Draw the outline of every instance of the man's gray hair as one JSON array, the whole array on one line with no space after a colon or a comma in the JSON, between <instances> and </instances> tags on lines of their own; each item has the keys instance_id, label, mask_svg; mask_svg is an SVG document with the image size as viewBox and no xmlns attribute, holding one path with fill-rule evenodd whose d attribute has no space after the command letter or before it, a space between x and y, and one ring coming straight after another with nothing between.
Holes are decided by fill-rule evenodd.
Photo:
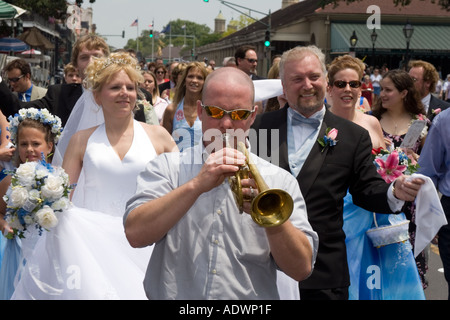
<instances>
[{"instance_id":1,"label":"man's gray hair","mask_svg":"<svg viewBox=\"0 0 450 320\"><path fill-rule=\"evenodd\" d=\"M284 67L285 63L291 60L296 59L300 59L306 56L311 55L315 55L318 59L321 64L324 74L326 74L325 54L316 46L311 45L309 46L298 46L287 51L283 53L280 62L280 79L284 82L284 71L285 73Z\"/></svg>"}]
</instances>

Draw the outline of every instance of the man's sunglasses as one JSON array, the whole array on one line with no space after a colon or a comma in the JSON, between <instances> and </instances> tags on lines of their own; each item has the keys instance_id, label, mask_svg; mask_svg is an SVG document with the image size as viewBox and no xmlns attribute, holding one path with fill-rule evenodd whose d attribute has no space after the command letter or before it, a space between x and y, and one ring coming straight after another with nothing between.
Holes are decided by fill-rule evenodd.
<instances>
[{"instance_id":1,"label":"man's sunglasses","mask_svg":"<svg viewBox=\"0 0 450 320\"><path fill-rule=\"evenodd\" d=\"M19 81L24 75L22 74L21 76L13 78L8 78L9 83L10 82L14 82L14 83Z\"/></svg>"},{"instance_id":2,"label":"man's sunglasses","mask_svg":"<svg viewBox=\"0 0 450 320\"><path fill-rule=\"evenodd\" d=\"M254 110L240 109L236 109L231 111L227 111L221 108L214 106L206 106L202 104L202 106L205 110L208 115L209 116L215 119L222 119L224 116L226 114L230 116L232 120L244 120L248 118L250 114L254 112Z\"/></svg>"},{"instance_id":3,"label":"man's sunglasses","mask_svg":"<svg viewBox=\"0 0 450 320\"><path fill-rule=\"evenodd\" d=\"M336 88L341 88L341 89L346 87L348 83L348 85L352 88L356 88L355 89L360 87L361 86L361 82L359 81L350 81L348 82L340 80L336 80L335 82L334 80L333 86L338 87Z\"/></svg>"}]
</instances>

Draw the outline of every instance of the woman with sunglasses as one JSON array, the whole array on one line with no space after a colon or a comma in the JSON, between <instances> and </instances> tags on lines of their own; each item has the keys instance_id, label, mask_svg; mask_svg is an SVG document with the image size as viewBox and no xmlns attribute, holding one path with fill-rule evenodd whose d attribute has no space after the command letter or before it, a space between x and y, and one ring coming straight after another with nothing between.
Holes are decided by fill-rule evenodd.
<instances>
[{"instance_id":1,"label":"woman with sunglasses","mask_svg":"<svg viewBox=\"0 0 450 320\"><path fill-rule=\"evenodd\" d=\"M371 116L358 111L355 107L359 103L362 92L361 89L361 80L363 76L364 64L358 59L347 55L336 58L329 67L328 72L328 97L331 105L330 110L335 114L351 121L367 129L369 132L372 142L374 148L385 147L384 139L379 121Z\"/></svg>"},{"instance_id":2,"label":"woman with sunglasses","mask_svg":"<svg viewBox=\"0 0 450 320\"><path fill-rule=\"evenodd\" d=\"M353 204L352 196L349 192L344 199L344 224L343 228L346 235L346 249L350 275L349 300L412 299L423 299L423 292L410 244L405 242L392 244L379 249L375 248L366 235L366 231L375 226L374 216L378 225L390 225L394 219L406 219L404 214L374 214ZM363 127L368 131L372 141L373 148L385 148L385 144L382 129L377 118L359 111L355 107L361 96L361 81L365 66L359 59L346 55L334 59L328 69L329 84L328 95L331 105L330 109L333 113L349 120ZM374 267L381 271L381 285L369 287L371 273L369 267ZM402 255L392 254L399 251ZM393 265L398 267L388 267Z\"/></svg>"},{"instance_id":3,"label":"woman with sunglasses","mask_svg":"<svg viewBox=\"0 0 450 320\"><path fill-rule=\"evenodd\" d=\"M166 67L162 64L159 64L156 66L155 73L157 80L157 85L159 85L168 81L169 80L165 78L167 71Z\"/></svg>"},{"instance_id":4,"label":"woman with sunglasses","mask_svg":"<svg viewBox=\"0 0 450 320\"><path fill-rule=\"evenodd\" d=\"M175 94L172 103L167 106L164 113L162 124L173 137L180 151L189 147L196 145L200 140L202 135L201 128L201 122L197 115L197 101L201 100L203 87L206 78L209 73L203 63L197 62L190 62L183 72L181 78L177 83Z\"/></svg>"}]
</instances>

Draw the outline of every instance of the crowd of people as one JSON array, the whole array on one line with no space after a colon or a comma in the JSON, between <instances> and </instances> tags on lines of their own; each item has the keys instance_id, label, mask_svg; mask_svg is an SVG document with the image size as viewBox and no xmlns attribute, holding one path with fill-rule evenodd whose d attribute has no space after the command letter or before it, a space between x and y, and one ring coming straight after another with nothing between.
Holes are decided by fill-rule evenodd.
<instances>
[{"instance_id":1,"label":"crowd of people","mask_svg":"<svg viewBox=\"0 0 450 320\"><path fill-rule=\"evenodd\" d=\"M449 202L445 118L450 104L441 99L445 90L434 66L424 61L411 61L409 70L370 69L359 59L344 54L326 65L324 53L316 46L296 47L274 57L266 78L256 74L258 58L256 47L242 46L218 68L214 61L139 64L131 50L110 51L105 41L94 35L80 36L73 48L71 63L64 68L65 83L50 86L41 96L25 95L33 86L24 86L30 72L16 64L5 69L6 80L0 81L1 162L4 169L0 183L1 203L0 299L190 299L425 300L427 260L425 247L432 241L438 241L447 281L450 281ZM25 227L25 237L17 237L5 199L12 199L11 177L23 164L44 159L65 171L72 186L71 205L58 216L58 223L47 230ZM287 216L283 221L263 226L257 215L278 216L282 210ZM370 232L389 229L391 241L378 245ZM34 208L23 202L20 214L22 227L28 224ZM405 171L397 155L401 153L407 163L420 164L418 171ZM424 199L436 197L442 194L442 205L431 204ZM390 157L384 162L375 156L384 152ZM281 189L290 200L278 199ZM258 88L269 88L262 99ZM23 90L13 86L25 81ZM231 144L224 134L231 134ZM417 134L413 129L422 124Z\"/></svg>"}]
</instances>

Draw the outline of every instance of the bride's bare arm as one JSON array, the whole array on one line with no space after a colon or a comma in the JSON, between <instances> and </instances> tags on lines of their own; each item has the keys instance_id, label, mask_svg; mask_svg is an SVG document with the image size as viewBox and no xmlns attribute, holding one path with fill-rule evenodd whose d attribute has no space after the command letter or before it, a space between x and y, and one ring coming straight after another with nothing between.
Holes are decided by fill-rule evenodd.
<instances>
[{"instance_id":1,"label":"bride's bare arm","mask_svg":"<svg viewBox=\"0 0 450 320\"><path fill-rule=\"evenodd\" d=\"M84 130L80 131L74 134L71 138L68 146L65 153L63 162L62 166L63 168L69 176L70 185L77 182L83 165L83 159L89 137L96 128L97 127Z\"/></svg>"}]
</instances>

